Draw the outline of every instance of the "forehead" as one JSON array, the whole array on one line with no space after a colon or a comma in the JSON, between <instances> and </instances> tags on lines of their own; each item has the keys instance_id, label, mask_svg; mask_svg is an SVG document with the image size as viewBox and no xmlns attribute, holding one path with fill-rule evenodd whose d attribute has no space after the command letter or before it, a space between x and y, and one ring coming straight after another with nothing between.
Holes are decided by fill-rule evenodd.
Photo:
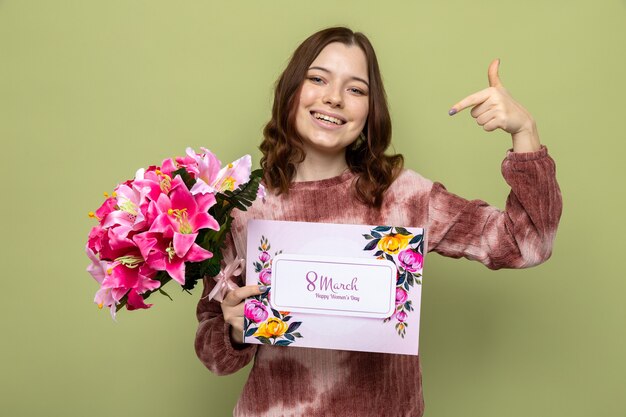
<instances>
[{"instance_id":1,"label":"forehead","mask_svg":"<svg viewBox=\"0 0 626 417\"><path fill-rule=\"evenodd\" d=\"M326 69L335 75L349 77L358 77L368 81L368 72L366 56L360 47L356 45L349 46L339 42L327 44L311 64L311 67L315 66L322 67Z\"/></svg>"}]
</instances>

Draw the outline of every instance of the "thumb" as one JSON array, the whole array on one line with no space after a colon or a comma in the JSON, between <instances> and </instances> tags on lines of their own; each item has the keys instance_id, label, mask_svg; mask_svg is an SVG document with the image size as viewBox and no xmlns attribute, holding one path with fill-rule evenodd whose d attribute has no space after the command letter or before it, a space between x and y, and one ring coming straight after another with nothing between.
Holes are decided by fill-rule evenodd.
<instances>
[{"instance_id":1,"label":"thumb","mask_svg":"<svg viewBox=\"0 0 626 417\"><path fill-rule=\"evenodd\" d=\"M500 62L500 59L494 59L489 66L488 70L488 74L489 86L492 87L502 87L502 83L501 82L498 74L498 70Z\"/></svg>"}]
</instances>

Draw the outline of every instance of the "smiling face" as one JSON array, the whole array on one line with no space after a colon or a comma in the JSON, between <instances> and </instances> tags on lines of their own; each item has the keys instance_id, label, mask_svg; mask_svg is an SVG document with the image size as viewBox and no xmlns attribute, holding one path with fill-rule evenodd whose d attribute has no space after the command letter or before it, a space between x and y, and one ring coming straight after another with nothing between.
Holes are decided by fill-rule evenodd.
<instances>
[{"instance_id":1,"label":"smiling face","mask_svg":"<svg viewBox=\"0 0 626 417\"><path fill-rule=\"evenodd\" d=\"M334 155L345 152L346 147L355 141L361 133L366 122L369 110L369 85L367 61L364 52L356 45L348 46L342 43L336 42L327 45L310 65L301 89L296 115L296 128L304 143L304 149L307 154L311 152Z\"/></svg>"}]
</instances>

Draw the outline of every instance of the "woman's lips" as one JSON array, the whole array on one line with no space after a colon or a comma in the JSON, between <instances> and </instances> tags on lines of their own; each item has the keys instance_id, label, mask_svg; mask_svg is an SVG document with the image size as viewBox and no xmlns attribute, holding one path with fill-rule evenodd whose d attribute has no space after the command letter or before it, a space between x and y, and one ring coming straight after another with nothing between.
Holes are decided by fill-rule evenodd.
<instances>
[{"instance_id":1,"label":"woman's lips","mask_svg":"<svg viewBox=\"0 0 626 417\"><path fill-rule=\"evenodd\" d=\"M310 114L312 119L317 125L326 129L333 130L334 130L341 128L344 124L345 126L345 122L341 125L321 119L316 118L313 113L321 113L319 112L311 112Z\"/></svg>"}]
</instances>

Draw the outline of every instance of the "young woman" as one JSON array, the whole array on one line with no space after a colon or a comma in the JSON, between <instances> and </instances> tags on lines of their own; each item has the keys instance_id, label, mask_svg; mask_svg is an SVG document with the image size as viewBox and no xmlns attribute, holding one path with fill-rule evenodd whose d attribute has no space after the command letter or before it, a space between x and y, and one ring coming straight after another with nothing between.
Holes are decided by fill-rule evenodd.
<instances>
[{"instance_id":1,"label":"young woman","mask_svg":"<svg viewBox=\"0 0 626 417\"><path fill-rule=\"evenodd\" d=\"M346 28L330 28L314 34L300 45L277 82L271 119L265 127L261 162L268 194L265 202L258 201L246 212L237 212L224 254L224 265L246 255L246 222L250 218L314 222L399 225L425 227L427 232L427 249L454 258L464 257L482 262L489 268L524 268L545 261L550 255L561 211L561 196L555 176L555 164L539 141L532 116L508 94L499 81L496 60L489 68L490 87L467 97L452 107L450 116L472 105L471 114L485 130L503 129L512 135L513 149L508 151L501 170L511 189L504 212L478 200L468 201L447 191L443 186L402 167L403 156L384 154L391 141L391 123L375 52L367 38ZM421 416L424 409L419 358L415 356L243 344L243 299L263 292L258 286L243 286L229 293L221 304L204 298L199 303L197 313L199 324L195 345L200 360L216 374L229 374L241 369L254 357L254 365L234 412L234 416ZM213 288L214 282L205 279L205 295Z\"/></svg>"}]
</instances>

